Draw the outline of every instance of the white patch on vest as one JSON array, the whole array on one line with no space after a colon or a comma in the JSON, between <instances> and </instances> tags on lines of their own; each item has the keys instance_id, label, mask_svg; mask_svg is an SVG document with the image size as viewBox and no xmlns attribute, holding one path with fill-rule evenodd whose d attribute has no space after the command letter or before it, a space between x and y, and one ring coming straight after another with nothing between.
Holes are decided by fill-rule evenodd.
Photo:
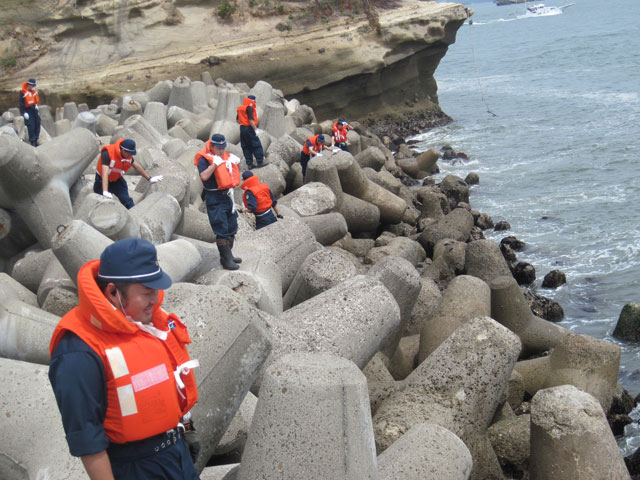
<instances>
[{"instance_id":1,"label":"white patch on vest","mask_svg":"<svg viewBox=\"0 0 640 480\"><path fill-rule=\"evenodd\" d=\"M113 375L115 379L116 379L129 374L128 366L127 365L122 352L119 347L114 347L105 351Z\"/></svg>"},{"instance_id":2,"label":"white patch on vest","mask_svg":"<svg viewBox=\"0 0 640 480\"><path fill-rule=\"evenodd\" d=\"M125 385L117 388L117 393L120 405L121 410L121 414L124 418L124 416L132 415L138 413L137 406L133 390L132 385Z\"/></svg>"},{"instance_id":3,"label":"white patch on vest","mask_svg":"<svg viewBox=\"0 0 640 480\"><path fill-rule=\"evenodd\" d=\"M135 375L131 375L131 379L133 387L133 391L137 392L168 380L169 376L165 364L161 364L155 367L154 367Z\"/></svg>"},{"instance_id":4,"label":"white patch on vest","mask_svg":"<svg viewBox=\"0 0 640 480\"><path fill-rule=\"evenodd\" d=\"M90 317L90 323L96 327L100 329L102 329L102 323L92 315Z\"/></svg>"}]
</instances>

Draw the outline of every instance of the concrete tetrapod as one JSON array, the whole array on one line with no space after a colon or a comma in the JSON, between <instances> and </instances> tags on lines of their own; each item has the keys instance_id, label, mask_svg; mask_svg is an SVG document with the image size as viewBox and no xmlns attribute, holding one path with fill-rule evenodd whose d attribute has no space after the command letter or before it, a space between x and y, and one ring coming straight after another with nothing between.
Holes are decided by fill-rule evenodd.
<instances>
[{"instance_id":1,"label":"concrete tetrapod","mask_svg":"<svg viewBox=\"0 0 640 480\"><path fill-rule=\"evenodd\" d=\"M60 318L19 299L12 290L0 283L0 356L13 359L26 361L45 365L49 365L49 341Z\"/></svg>"},{"instance_id":2,"label":"concrete tetrapod","mask_svg":"<svg viewBox=\"0 0 640 480\"><path fill-rule=\"evenodd\" d=\"M170 240L171 236L177 227L181 220L182 212L179 202L173 196L168 193L162 192L153 192L136 205L130 211L131 215L141 226L141 237L150 241L155 244L165 243Z\"/></svg>"},{"instance_id":3,"label":"concrete tetrapod","mask_svg":"<svg viewBox=\"0 0 640 480\"><path fill-rule=\"evenodd\" d=\"M302 217L301 219L312 231L317 241L324 246L330 245L344 237L348 231L348 227L344 216L338 212Z\"/></svg>"},{"instance_id":4,"label":"concrete tetrapod","mask_svg":"<svg viewBox=\"0 0 640 480\"><path fill-rule=\"evenodd\" d=\"M199 360L201 367L194 369L198 385L199 399L192 412L201 445L201 450L196 462L198 472L204 468L258 374L271 349L270 335L261 322L255 319L255 310L240 296L225 286L207 286L178 283L165 292L164 309L176 313L187 325L193 342L189 347L191 358Z\"/></svg>"},{"instance_id":5,"label":"concrete tetrapod","mask_svg":"<svg viewBox=\"0 0 640 480\"><path fill-rule=\"evenodd\" d=\"M401 198L369 180L364 174L355 159L348 152L338 152L335 156L351 157L345 165L338 165L338 172L342 188L344 192L359 198L376 206L380 211L380 221L389 224L395 224L400 223L407 206L406 202Z\"/></svg>"},{"instance_id":6,"label":"concrete tetrapod","mask_svg":"<svg viewBox=\"0 0 640 480\"><path fill-rule=\"evenodd\" d=\"M0 417L0 429L3 433L3 440L0 444L0 478L10 480L42 479L53 480L64 480L82 478L86 475L80 459L70 456L55 398L49 382L47 367L0 357L0 377L3 387L0 391L0 403L4 412Z\"/></svg>"},{"instance_id":7,"label":"concrete tetrapod","mask_svg":"<svg viewBox=\"0 0 640 480\"><path fill-rule=\"evenodd\" d=\"M490 283L491 293L491 311L492 317L515 333L519 336L523 346L522 356L525 357L548 350L559 344L570 332L568 330L535 316L531 311L517 282L511 275L495 277Z\"/></svg>"},{"instance_id":8,"label":"concrete tetrapod","mask_svg":"<svg viewBox=\"0 0 640 480\"><path fill-rule=\"evenodd\" d=\"M305 301L329 289L345 280L358 274L357 266L351 258L336 249L324 248L310 254L301 265L283 299L283 309L288 309Z\"/></svg>"},{"instance_id":9,"label":"concrete tetrapod","mask_svg":"<svg viewBox=\"0 0 640 480\"><path fill-rule=\"evenodd\" d=\"M267 365L285 354L303 352L317 352L330 353L349 359L361 368L365 366L400 324L400 310L393 296L381 282L371 277L359 275L349 279L318 295L286 311L276 319L268 319L273 339L273 352L268 360ZM257 383L251 391L255 393L259 387Z\"/></svg>"},{"instance_id":10,"label":"concrete tetrapod","mask_svg":"<svg viewBox=\"0 0 640 480\"><path fill-rule=\"evenodd\" d=\"M419 274L410 262L403 258L395 256L389 256L383 258L378 262L368 271L368 275L381 281L394 297L400 309L401 317L401 321L398 329L387 341L381 351L390 359L397 347L403 332L410 319L410 316L422 285Z\"/></svg>"},{"instance_id":11,"label":"concrete tetrapod","mask_svg":"<svg viewBox=\"0 0 640 480\"><path fill-rule=\"evenodd\" d=\"M192 112L194 111L193 98L191 90L191 80L185 76L180 76L173 82L167 104L168 107L177 106Z\"/></svg>"},{"instance_id":12,"label":"concrete tetrapod","mask_svg":"<svg viewBox=\"0 0 640 480\"><path fill-rule=\"evenodd\" d=\"M266 228L250 232L237 240L236 245L243 248L239 251L252 250L257 254L263 254L280 268L282 282L282 293L284 294L289 287L296 273L308 255L323 247L316 240L311 230L301 221L294 218L283 218Z\"/></svg>"},{"instance_id":13,"label":"concrete tetrapod","mask_svg":"<svg viewBox=\"0 0 640 480\"><path fill-rule=\"evenodd\" d=\"M267 369L253 420L237 476L237 480L254 480L260 478L287 480L356 480L378 479L373 434L366 379L356 365L346 359L327 354L291 354L281 358Z\"/></svg>"},{"instance_id":14,"label":"concrete tetrapod","mask_svg":"<svg viewBox=\"0 0 640 480\"><path fill-rule=\"evenodd\" d=\"M158 245L157 248L158 262L163 271L167 273L174 283L189 281L198 275L199 271L202 266L202 258L199 252L195 246L189 242L183 239L178 239Z\"/></svg>"},{"instance_id":15,"label":"concrete tetrapod","mask_svg":"<svg viewBox=\"0 0 640 480\"><path fill-rule=\"evenodd\" d=\"M68 224L73 218L69 189L74 182L80 177L89 163L93 161L98 152L98 145L95 137L88 129L78 128L41 146L36 149L7 135L0 135L0 208L13 209L19 214L44 249L50 247L58 225Z\"/></svg>"},{"instance_id":16,"label":"concrete tetrapod","mask_svg":"<svg viewBox=\"0 0 640 480\"><path fill-rule=\"evenodd\" d=\"M435 423L451 431L462 439L472 453L474 461L473 478L479 478L500 471L499 465L486 438L486 431L501 400L521 348L520 341L516 335L489 317L477 317L462 325L450 336L403 381L399 390L393 393L380 404L374 416L374 427L379 452L383 451L413 426L419 423Z\"/></svg>"},{"instance_id":17,"label":"concrete tetrapod","mask_svg":"<svg viewBox=\"0 0 640 480\"><path fill-rule=\"evenodd\" d=\"M76 282L77 275L81 267L87 262L91 260L98 259L106 247L113 243L113 241L84 222L80 220L74 220L61 231L53 240L52 247L54 254L72 280Z\"/></svg>"},{"instance_id":18,"label":"concrete tetrapod","mask_svg":"<svg viewBox=\"0 0 640 480\"><path fill-rule=\"evenodd\" d=\"M458 437L448 430L436 424L422 423L414 426L378 457L379 473L379 480L467 480L471 473L473 463L471 455L467 447Z\"/></svg>"},{"instance_id":19,"label":"concrete tetrapod","mask_svg":"<svg viewBox=\"0 0 640 480\"><path fill-rule=\"evenodd\" d=\"M108 199L101 195L96 194L92 192L85 196L76 207L76 218L83 221L101 233L114 241L126 238L136 237L140 237L140 227L136 220L132 217L130 212L116 199Z\"/></svg>"},{"instance_id":20,"label":"concrete tetrapod","mask_svg":"<svg viewBox=\"0 0 640 480\"><path fill-rule=\"evenodd\" d=\"M572 386L565 385L539 391L533 398L531 404L531 442L530 467L529 471L531 480L561 479L566 480L596 479L627 480L630 476L601 406L596 399Z\"/></svg>"}]
</instances>

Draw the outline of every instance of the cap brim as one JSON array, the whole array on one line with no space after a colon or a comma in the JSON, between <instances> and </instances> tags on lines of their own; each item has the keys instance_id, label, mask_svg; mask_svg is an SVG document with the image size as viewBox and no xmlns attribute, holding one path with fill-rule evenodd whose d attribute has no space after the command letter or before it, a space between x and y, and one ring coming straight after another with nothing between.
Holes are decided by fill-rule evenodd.
<instances>
[{"instance_id":1,"label":"cap brim","mask_svg":"<svg viewBox=\"0 0 640 480\"><path fill-rule=\"evenodd\" d=\"M168 274L163 271L160 277L156 279L146 282L138 282L147 287L159 290L165 290L172 286L172 281Z\"/></svg>"}]
</instances>

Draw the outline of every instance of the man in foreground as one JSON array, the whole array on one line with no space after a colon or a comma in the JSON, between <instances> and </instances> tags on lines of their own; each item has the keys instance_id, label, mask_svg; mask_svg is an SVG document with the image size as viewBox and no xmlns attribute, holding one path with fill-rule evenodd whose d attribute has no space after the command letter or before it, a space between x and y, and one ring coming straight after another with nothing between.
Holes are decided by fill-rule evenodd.
<instances>
[{"instance_id":1,"label":"man in foreground","mask_svg":"<svg viewBox=\"0 0 640 480\"><path fill-rule=\"evenodd\" d=\"M159 268L155 246L145 240L130 237L106 247L99 260L87 262L79 271L77 280L80 303L62 318L52 336L50 347L51 360L49 376L62 418L70 453L81 458L84 467L91 479L175 479L194 480L199 478L185 441L183 425L198 397L195 378L192 369L198 366L197 360L190 360L185 344L191 343L186 327L177 317L162 310L163 290L171 286L171 278Z\"/></svg>"},{"instance_id":2,"label":"man in foreground","mask_svg":"<svg viewBox=\"0 0 640 480\"><path fill-rule=\"evenodd\" d=\"M100 194L110 199L115 195L128 210L134 206L133 199L129 196L127 183L123 176L132 166L140 175L151 183L156 183L163 179L162 175L154 176L150 176L140 164L134 161L134 156L136 153L136 146L135 141L128 139L119 139L115 143L103 147L96 167L97 171L94 183L94 193Z\"/></svg>"}]
</instances>

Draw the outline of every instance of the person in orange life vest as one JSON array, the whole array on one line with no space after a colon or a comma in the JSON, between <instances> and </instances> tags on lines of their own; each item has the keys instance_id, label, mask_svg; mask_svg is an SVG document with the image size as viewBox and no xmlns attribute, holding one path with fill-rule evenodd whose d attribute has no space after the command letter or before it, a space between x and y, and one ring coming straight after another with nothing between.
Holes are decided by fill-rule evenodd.
<instances>
[{"instance_id":1,"label":"person in orange life vest","mask_svg":"<svg viewBox=\"0 0 640 480\"><path fill-rule=\"evenodd\" d=\"M216 242L220 257L220 262L223 268L229 270L235 270L239 268L237 264L242 262L241 258L233 256L232 251L236 234L238 229L237 221L238 213L235 206L233 194L233 188L240 185L240 178L239 167L240 159L236 156L225 151L226 145L226 140L223 134L214 134L206 144L204 149L200 150L194 157L194 163L198 169L205 193L205 202L211 227L216 237Z\"/></svg>"},{"instance_id":2,"label":"person in orange life vest","mask_svg":"<svg viewBox=\"0 0 640 480\"><path fill-rule=\"evenodd\" d=\"M31 78L22 84L20 93L19 94L19 105L20 111L24 118L28 130L29 142L34 147L38 145L38 143L41 127L41 121L39 111L39 95L36 89L36 80Z\"/></svg>"},{"instance_id":3,"label":"person in orange life vest","mask_svg":"<svg viewBox=\"0 0 640 480\"><path fill-rule=\"evenodd\" d=\"M332 130L332 146L338 146L341 150L345 151L349 151L347 143L347 139L348 131L354 129L346 121L342 119L338 119L333 125Z\"/></svg>"},{"instance_id":4,"label":"person in orange life vest","mask_svg":"<svg viewBox=\"0 0 640 480\"><path fill-rule=\"evenodd\" d=\"M113 243L104 250L99 260L88 261L80 270L77 277L79 304L65 315L54 330L50 345L51 362L48 375L59 407L70 453L80 458L90 479L141 479L146 478L195 480L199 478L194 466L183 424L198 398L196 382L192 369L198 366L197 360L190 359L186 346L191 341L185 326L175 315L162 310L163 290L171 286L171 278L159 267L156 248L148 240L128 238Z\"/></svg>"},{"instance_id":5,"label":"person in orange life vest","mask_svg":"<svg viewBox=\"0 0 640 480\"><path fill-rule=\"evenodd\" d=\"M259 132L258 123L257 109L254 95L250 95L243 100L243 105L237 107L237 120L240 125L240 139L243 152L248 168L253 168L253 157L255 156L257 167L261 167L265 165L264 160L264 154L262 146L258 136Z\"/></svg>"},{"instance_id":6,"label":"person in orange life vest","mask_svg":"<svg viewBox=\"0 0 640 480\"><path fill-rule=\"evenodd\" d=\"M303 178L306 173L307 165L311 157L314 156L321 155L321 151L324 149L329 150L331 149L325 144L325 140L324 135L320 134L307 138L301 152L300 161L302 168Z\"/></svg>"},{"instance_id":7,"label":"person in orange life vest","mask_svg":"<svg viewBox=\"0 0 640 480\"><path fill-rule=\"evenodd\" d=\"M102 148L101 153L96 166L96 173L93 190L95 194L100 194L108 198L113 198L114 194L127 209L133 208L134 203L129 195L127 184L123 176L131 166L142 176L151 183L157 183L163 179L162 175L154 176L150 176L141 165L135 162L133 157L136 153L136 146L135 141L128 139L120 139L113 144L108 145Z\"/></svg>"},{"instance_id":8,"label":"person in orange life vest","mask_svg":"<svg viewBox=\"0 0 640 480\"><path fill-rule=\"evenodd\" d=\"M256 230L260 229L277 221L276 217L273 212L274 211L278 218L284 218L280 214L277 207L277 201L267 184L259 182L259 178L250 171L244 171L242 175L243 182L240 187L244 190L243 199L245 207L242 211L252 213L256 216Z\"/></svg>"}]
</instances>

